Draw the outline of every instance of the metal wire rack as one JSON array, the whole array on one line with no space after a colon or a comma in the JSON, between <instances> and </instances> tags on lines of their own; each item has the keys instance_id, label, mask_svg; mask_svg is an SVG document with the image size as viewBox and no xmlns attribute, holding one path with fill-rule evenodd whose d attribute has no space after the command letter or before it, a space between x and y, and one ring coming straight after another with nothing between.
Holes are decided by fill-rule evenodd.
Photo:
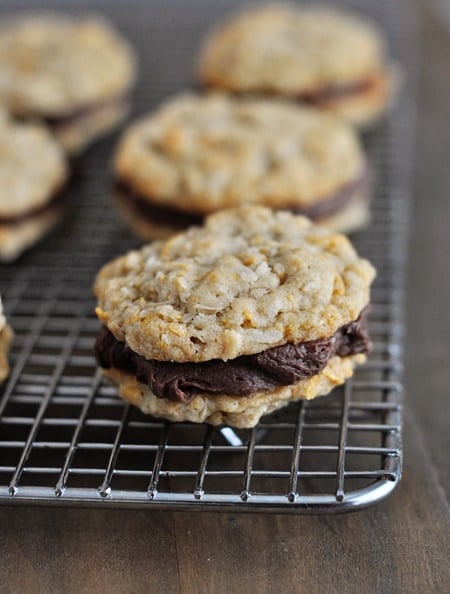
<instances>
[{"instance_id":1,"label":"metal wire rack","mask_svg":"<svg viewBox=\"0 0 450 594\"><path fill-rule=\"evenodd\" d=\"M109 164L115 137L99 143L75 164L75 175L69 189L70 208L60 228L13 265L0 267L0 286L7 316L15 331L10 376L0 390L0 502L116 506L180 509L202 509L292 512L339 512L369 505L387 496L400 480L402 455L401 430L403 287L409 212L409 176L414 117L414 42L415 18L408 3L366 2L351 3L380 22L386 31L392 48L406 75L399 107L364 140L376 175L371 229L354 237L359 252L371 259L379 271L374 290L370 328L375 349L367 364L357 371L353 379L328 397L296 404L266 418L253 430L236 430L184 423L174 424L145 416L119 399L114 388L103 381L91 351L99 325L93 313L92 281L99 267L111 257L137 245L110 205L108 190L110 183ZM191 83L192 60L202 31L230 7L231 2L178 2L169 6L161 2L135 3L130 11L102 5L138 49L142 74L135 100L136 113L144 112L167 95Z\"/></svg>"}]
</instances>

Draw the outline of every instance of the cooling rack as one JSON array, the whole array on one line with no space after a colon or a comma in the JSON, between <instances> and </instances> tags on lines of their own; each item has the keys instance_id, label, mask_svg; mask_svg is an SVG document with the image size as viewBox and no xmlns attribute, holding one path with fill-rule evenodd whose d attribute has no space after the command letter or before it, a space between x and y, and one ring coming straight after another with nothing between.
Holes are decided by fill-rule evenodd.
<instances>
[{"instance_id":1,"label":"cooling rack","mask_svg":"<svg viewBox=\"0 0 450 594\"><path fill-rule=\"evenodd\" d=\"M55 232L13 265L0 267L0 286L7 316L15 330L10 377L0 390L0 503L11 504L99 505L110 507L138 507L175 509L267 511L309 513L348 511L372 504L386 497L400 480L402 455L401 428L403 289L410 203L409 182L415 106L415 17L408 2L354 2L350 5L378 20L389 37L391 47L405 74L400 102L391 115L364 139L375 176L372 226L353 238L360 253L370 258L379 271L374 287L370 329L375 348L367 364L358 370L352 380L328 397L294 404L264 419L254 430L234 430L184 423L174 424L145 416L119 399L114 388L103 381L93 358L92 348L99 325L93 313L92 281L99 267L114 256L138 245L113 211L109 198L111 154L116 137L100 142L74 164L74 175L68 191L69 207L65 220ZM103 2L100 6L119 26L136 47L140 60L140 82L134 100L136 114L143 113L169 94L192 84L192 59L203 31L234 4L230 2L178 2L131 3L128 11Z\"/></svg>"}]
</instances>

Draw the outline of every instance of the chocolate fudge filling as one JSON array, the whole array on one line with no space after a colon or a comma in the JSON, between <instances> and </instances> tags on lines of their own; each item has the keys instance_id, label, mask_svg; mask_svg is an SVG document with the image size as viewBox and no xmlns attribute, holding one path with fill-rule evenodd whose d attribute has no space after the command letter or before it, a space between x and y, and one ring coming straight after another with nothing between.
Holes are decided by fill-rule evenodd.
<instances>
[{"instance_id":1,"label":"chocolate fudge filling","mask_svg":"<svg viewBox=\"0 0 450 594\"><path fill-rule=\"evenodd\" d=\"M296 94L296 97L301 101L314 105L326 104L328 102L345 98L351 97L355 95L366 93L376 86L377 79L374 76L361 81L350 84L342 85L332 85L323 87L314 91Z\"/></svg>"},{"instance_id":2,"label":"chocolate fudge filling","mask_svg":"<svg viewBox=\"0 0 450 594\"><path fill-rule=\"evenodd\" d=\"M55 191L52 198L47 202L40 206L23 212L19 214L9 215L0 215L0 225L11 226L20 224L55 208L61 207L66 202L66 183L61 188Z\"/></svg>"},{"instance_id":3,"label":"chocolate fudge filling","mask_svg":"<svg viewBox=\"0 0 450 594\"><path fill-rule=\"evenodd\" d=\"M125 201L133 207L136 213L154 222L181 230L191 225L201 224L204 218L201 214L190 213L173 208L161 206L150 201L130 187L126 182L120 180L115 183L116 194L119 199ZM344 185L329 196L319 200L313 204L307 206L287 205L284 209L307 217L315 221L319 221L340 211L349 203L357 192L366 190L369 180L369 175L367 167L356 179Z\"/></svg>"},{"instance_id":4,"label":"chocolate fudge filling","mask_svg":"<svg viewBox=\"0 0 450 594\"><path fill-rule=\"evenodd\" d=\"M343 326L331 337L296 344L288 344L272 348L254 355L244 355L228 361L214 360L197 363L180 363L167 361L149 360L131 350L126 343L117 340L107 328L103 327L96 341L95 352L98 364L105 369L115 368L135 376L138 382L147 384L157 397L187 403L198 393L206 393L211 395L232 394L238 396L248 396L259 391L268 391L283 385L290 385L320 373L325 367L330 358L335 355L342 357L369 352L371 345L366 326L367 306L361 313L357 320Z\"/></svg>"},{"instance_id":5,"label":"chocolate fudge filling","mask_svg":"<svg viewBox=\"0 0 450 594\"><path fill-rule=\"evenodd\" d=\"M119 96L115 98L81 106L72 110L55 114L47 114L37 113L33 115L28 114L23 116L18 115L18 119L25 121L32 119L41 120L51 128L55 129L56 128L67 125L74 124L88 116L107 107L121 103L126 97Z\"/></svg>"},{"instance_id":6,"label":"chocolate fudge filling","mask_svg":"<svg viewBox=\"0 0 450 594\"><path fill-rule=\"evenodd\" d=\"M160 206L151 202L133 189L125 182L120 180L115 182L115 193L118 199L123 201L130 205L137 214L156 223L173 228L177 230L181 230L192 225L197 225L203 223L204 217L199 214L190 213L173 208Z\"/></svg>"},{"instance_id":7,"label":"chocolate fudge filling","mask_svg":"<svg viewBox=\"0 0 450 594\"><path fill-rule=\"evenodd\" d=\"M369 169L366 167L360 175L355 180L344 185L330 196L324 199L319 200L309 206L301 207L292 206L288 209L295 213L306 216L314 221L319 221L340 211L350 203L357 192L368 192L370 183L370 177Z\"/></svg>"},{"instance_id":8,"label":"chocolate fudge filling","mask_svg":"<svg viewBox=\"0 0 450 594\"><path fill-rule=\"evenodd\" d=\"M321 87L314 90L290 94L288 91L285 95L314 106L320 106L332 101L342 99L349 98L369 92L375 87L382 75L367 78L356 82L339 85L330 85ZM234 96L246 96L250 95L263 98L266 97L271 97L284 96L283 92L270 89L260 89L254 92L250 91L242 91L235 89L228 89Z\"/></svg>"}]
</instances>

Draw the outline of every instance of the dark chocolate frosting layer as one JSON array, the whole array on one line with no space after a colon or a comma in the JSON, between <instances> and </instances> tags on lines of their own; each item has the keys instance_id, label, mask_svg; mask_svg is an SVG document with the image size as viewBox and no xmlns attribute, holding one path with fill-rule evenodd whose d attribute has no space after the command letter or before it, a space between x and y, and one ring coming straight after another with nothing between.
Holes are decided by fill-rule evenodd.
<instances>
[{"instance_id":1,"label":"dark chocolate frosting layer","mask_svg":"<svg viewBox=\"0 0 450 594\"><path fill-rule=\"evenodd\" d=\"M67 185L65 182L62 187L55 191L52 197L46 202L38 207L27 210L18 214L6 215L0 215L0 225L10 226L17 225L23 222L31 219L36 216L38 216L53 209L64 205L67 199L66 190Z\"/></svg>"},{"instance_id":2,"label":"dark chocolate frosting layer","mask_svg":"<svg viewBox=\"0 0 450 594\"><path fill-rule=\"evenodd\" d=\"M214 360L198 363L181 363L166 361L148 360L131 350L126 343L117 340L107 328L103 327L96 341L95 348L96 357L100 366L107 369L113 368L134 375L139 382L149 385L156 397L188 403L197 393L205 393L213 395L230 394L238 396L248 396L259 391L271 390L283 385L289 385L319 373L324 369L329 359L335 355L342 357L369 352L371 345L366 326L367 306L356 320L342 327L331 337L297 344L288 344L272 348L254 355L244 355L228 361Z\"/></svg>"},{"instance_id":3,"label":"dark chocolate frosting layer","mask_svg":"<svg viewBox=\"0 0 450 594\"><path fill-rule=\"evenodd\" d=\"M298 94L297 98L302 101L315 105L319 105L338 99L352 97L359 94L367 92L374 86L376 82L374 78L369 78L349 84L325 86L317 90Z\"/></svg>"},{"instance_id":4,"label":"dark chocolate frosting layer","mask_svg":"<svg viewBox=\"0 0 450 594\"><path fill-rule=\"evenodd\" d=\"M118 198L132 205L136 212L154 222L170 226L177 229L182 229L194 224L201 224L204 218L202 215L179 210L154 203L134 190L130 185L120 179L116 184L116 193ZM360 176L338 189L330 195L320 199L308 206L287 205L282 209L306 216L315 221L337 213L351 201L355 193L366 188L370 176L367 168Z\"/></svg>"},{"instance_id":5,"label":"dark chocolate frosting layer","mask_svg":"<svg viewBox=\"0 0 450 594\"><path fill-rule=\"evenodd\" d=\"M202 223L204 219L203 215L186 212L154 203L134 190L130 185L120 180L115 183L115 193L118 199L122 200L131 205L137 214L145 218L153 220L152 222L170 226L172 228L180 230L192 225L198 225Z\"/></svg>"},{"instance_id":6,"label":"dark chocolate frosting layer","mask_svg":"<svg viewBox=\"0 0 450 594\"><path fill-rule=\"evenodd\" d=\"M36 118L43 120L49 127L54 128L65 125L75 124L80 120L110 106L112 106L121 102L125 99L125 96L120 95L103 101L82 105L77 108L73 108L72 110L61 113L43 115L36 114Z\"/></svg>"},{"instance_id":7,"label":"dark chocolate frosting layer","mask_svg":"<svg viewBox=\"0 0 450 594\"><path fill-rule=\"evenodd\" d=\"M254 97L271 97L286 96L311 105L319 107L331 101L341 99L352 98L356 96L370 91L377 83L378 77L373 76L349 83L343 84L334 84L324 85L313 90L301 92L297 92L293 94L264 88L256 89L252 92L233 89L227 89L235 96L247 96L250 94Z\"/></svg>"}]
</instances>

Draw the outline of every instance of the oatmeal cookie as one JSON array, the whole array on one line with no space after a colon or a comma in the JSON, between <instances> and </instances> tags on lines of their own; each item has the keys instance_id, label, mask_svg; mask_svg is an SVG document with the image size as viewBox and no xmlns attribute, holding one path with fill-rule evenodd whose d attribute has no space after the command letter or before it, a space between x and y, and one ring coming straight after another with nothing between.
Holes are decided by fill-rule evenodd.
<instances>
[{"instance_id":1,"label":"oatmeal cookie","mask_svg":"<svg viewBox=\"0 0 450 594\"><path fill-rule=\"evenodd\" d=\"M7 357L10 345L13 335L12 331L9 325L7 324L6 319L3 313L1 298L0 296L0 384L8 375L9 371L9 367Z\"/></svg>"},{"instance_id":2,"label":"oatmeal cookie","mask_svg":"<svg viewBox=\"0 0 450 594\"><path fill-rule=\"evenodd\" d=\"M119 384L120 394L149 413L176 420L231 424L238 427L253 426L262 415L299 398L309 399L326 393L352 375L354 366L364 361L369 345L365 321L374 270L368 262L358 256L347 238L315 225L304 217L256 206L248 205L208 216L203 227L194 227L165 241L159 241L112 261L99 272L94 288L98 301L97 314L104 326L96 342L96 355L107 376Z\"/></svg>"},{"instance_id":3,"label":"oatmeal cookie","mask_svg":"<svg viewBox=\"0 0 450 594\"><path fill-rule=\"evenodd\" d=\"M362 226L368 220L368 169L365 156L355 131L345 123L316 109L265 99L234 98L221 94L202 96L186 94L175 98L129 128L120 142L115 156L116 196L125 214L140 235L152 239L155 235L166 236L193 223L200 223L206 214L245 203L253 203L303 214L318 222L323 221L336 230L351 230Z\"/></svg>"},{"instance_id":4,"label":"oatmeal cookie","mask_svg":"<svg viewBox=\"0 0 450 594\"><path fill-rule=\"evenodd\" d=\"M0 28L0 103L7 107L15 116L26 119L37 119L45 121L70 153L77 153L95 138L115 127L124 117L128 111L128 94L135 80L135 60L132 50L116 31L105 21L96 17L77 19L55 14L44 14L38 15L27 15L5 20Z\"/></svg>"},{"instance_id":5,"label":"oatmeal cookie","mask_svg":"<svg viewBox=\"0 0 450 594\"><path fill-rule=\"evenodd\" d=\"M14 123L6 118L4 114L0 114L0 261L11 261L45 234L59 219L63 209L63 190L68 173L65 155L59 144L45 128L36 124Z\"/></svg>"},{"instance_id":6,"label":"oatmeal cookie","mask_svg":"<svg viewBox=\"0 0 450 594\"><path fill-rule=\"evenodd\" d=\"M294 99L334 113L359 126L368 126L385 111L394 93L398 79L397 70L388 59L383 37L374 25L361 17L328 7L302 8L287 4L264 6L236 14L215 29L205 41L199 57L198 76L204 86L239 94L273 95Z\"/></svg>"}]
</instances>

